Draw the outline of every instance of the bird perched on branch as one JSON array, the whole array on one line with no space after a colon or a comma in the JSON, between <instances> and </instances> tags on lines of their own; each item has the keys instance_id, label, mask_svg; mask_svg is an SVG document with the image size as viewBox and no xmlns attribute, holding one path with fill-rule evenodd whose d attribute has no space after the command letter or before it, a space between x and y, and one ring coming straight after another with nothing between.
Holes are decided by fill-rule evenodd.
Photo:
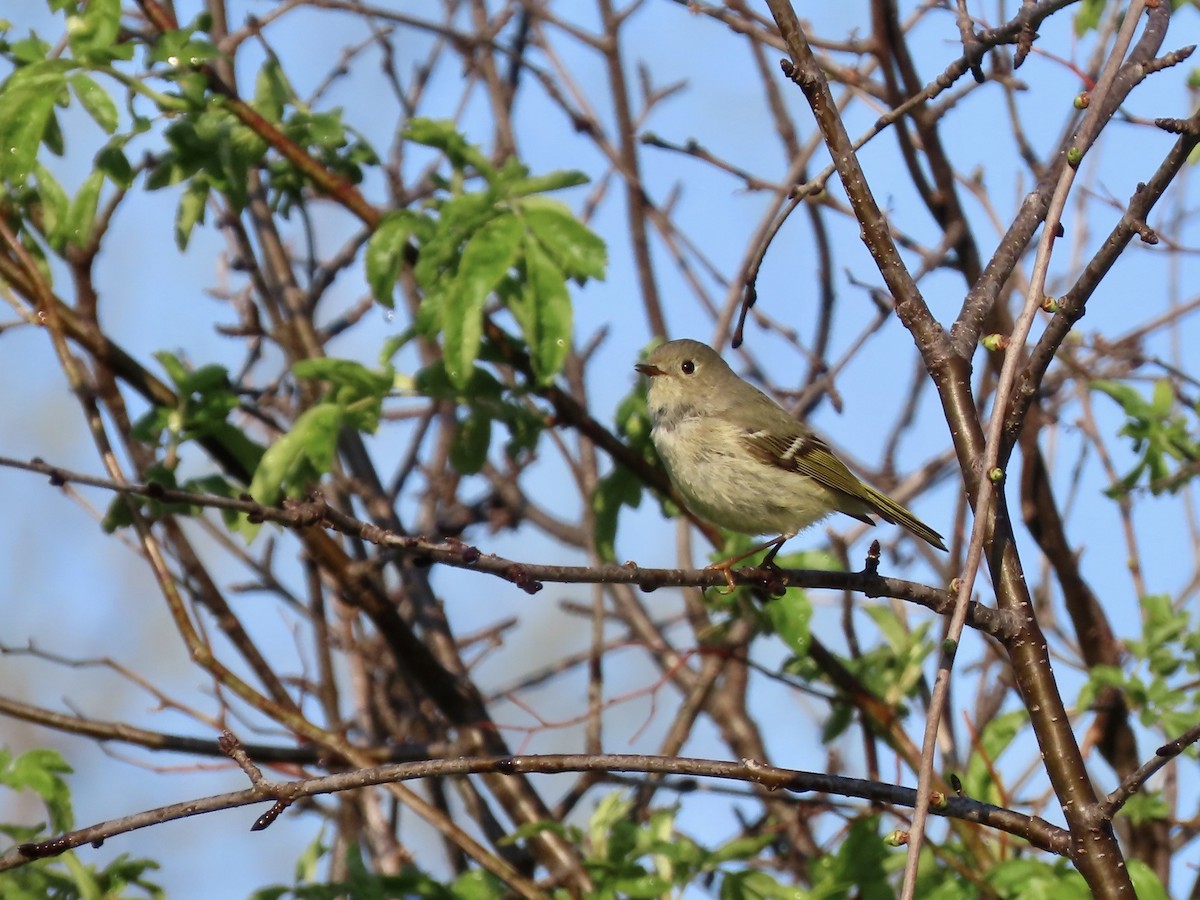
<instances>
[{"instance_id":1,"label":"bird perched on branch","mask_svg":"<svg viewBox=\"0 0 1200 900\"><path fill-rule=\"evenodd\" d=\"M770 565L784 543L806 527L837 511L872 525L871 514L904 527L939 550L946 550L942 537L898 503L856 478L823 441L766 395L737 375L711 346L692 340L673 340L658 347L634 368L649 379L648 406L653 425L652 439L675 488L691 511L716 525L748 535L777 533L777 537L746 553L712 566L725 572L732 588L732 565L769 546L764 565Z\"/></svg>"}]
</instances>

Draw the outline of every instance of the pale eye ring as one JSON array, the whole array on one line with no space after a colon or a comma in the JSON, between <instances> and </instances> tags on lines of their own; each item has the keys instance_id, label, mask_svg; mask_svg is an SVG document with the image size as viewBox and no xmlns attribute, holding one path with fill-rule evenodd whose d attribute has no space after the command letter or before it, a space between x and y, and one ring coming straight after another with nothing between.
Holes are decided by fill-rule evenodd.
<instances>
[{"instance_id":1,"label":"pale eye ring","mask_svg":"<svg viewBox=\"0 0 1200 900\"><path fill-rule=\"evenodd\" d=\"M686 375L690 375L694 374L696 367L694 361L689 359L684 361L681 365L681 371Z\"/></svg>"}]
</instances>

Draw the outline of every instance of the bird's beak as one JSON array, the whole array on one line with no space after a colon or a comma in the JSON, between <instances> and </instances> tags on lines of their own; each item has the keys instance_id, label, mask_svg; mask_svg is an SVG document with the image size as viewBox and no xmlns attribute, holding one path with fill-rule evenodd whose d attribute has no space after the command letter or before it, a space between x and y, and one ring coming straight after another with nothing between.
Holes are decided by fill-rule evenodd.
<instances>
[{"instance_id":1,"label":"bird's beak","mask_svg":"<svg viewBox=\"0 0 1200 900\"><path fill-rule=\"evenodd\" d=\"M634 368L641 374L650 377L665 375L665 372L652 364L644 363L638 363Z\"/></svg>"}]
</instances>

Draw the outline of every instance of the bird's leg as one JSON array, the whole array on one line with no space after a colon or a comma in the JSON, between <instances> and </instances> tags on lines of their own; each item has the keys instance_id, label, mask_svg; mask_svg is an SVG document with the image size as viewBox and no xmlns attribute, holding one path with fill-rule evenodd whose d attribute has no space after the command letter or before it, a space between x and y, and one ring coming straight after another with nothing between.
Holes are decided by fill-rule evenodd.
<instances>
[{"instance_id":1,"label":"bird's leg","mask_svg":"<svg viewBox=\"0 0 1200 900\"><path fill-rule=\"evenodd\" d=\"M764 558L762 564L764 568L770 567L774 567L774 559L786 541L794 535L784 534L763 546L771 546L770 550Z\"/></svg>"},{"instance_id":2,"label":"bird's leg","mask_svg":"<svg viewBox=\"0 0 1200 900\"><path fill-rule=\"evenodd\" d=\"M734 565L765 549L771 548L763 562L763 567L772 567L774 558L783 544L794 535L786 534L756 546L745 552L720 562L708 565L705 569L712 569L720 571L724 574L728 590L721 593L726 594L732 593L736 587L732 572Z\"/></svg>"}]
</instances>

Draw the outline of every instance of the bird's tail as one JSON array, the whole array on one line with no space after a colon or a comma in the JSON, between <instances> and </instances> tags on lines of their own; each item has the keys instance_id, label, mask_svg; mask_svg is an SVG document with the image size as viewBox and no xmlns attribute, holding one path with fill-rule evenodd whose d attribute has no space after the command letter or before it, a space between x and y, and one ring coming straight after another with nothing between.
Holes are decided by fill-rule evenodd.
<instances>
[{"instance_id":1,"label":"bird's tail","mask_svg":"<svg viewBox=\"0 0 1200 900\"><path fill-rule=\"evenodd\" d=\"M947 550L941 535L922 522L908 510L889 497L863 483L864 499L875 513L890 523L901 525L936 548L945 551Z\"/></svg>"}]
</instances>

